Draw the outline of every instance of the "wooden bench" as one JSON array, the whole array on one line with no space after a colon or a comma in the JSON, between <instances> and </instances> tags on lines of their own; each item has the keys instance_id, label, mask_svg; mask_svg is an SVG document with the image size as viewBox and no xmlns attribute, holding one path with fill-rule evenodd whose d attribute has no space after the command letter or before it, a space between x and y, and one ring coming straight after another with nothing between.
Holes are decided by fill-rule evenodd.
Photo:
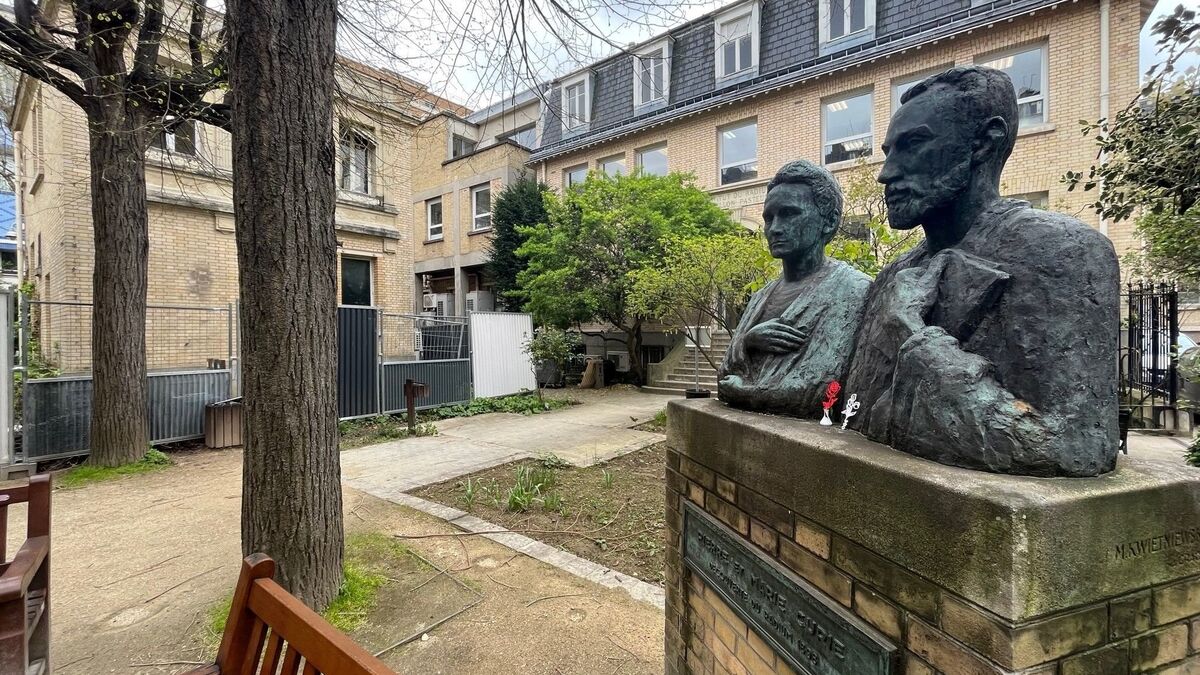
<instances>
[{"instance_id":1,"label":"wooden bench","mask_svg":"<svg viewBox=\"0 0 1200 675\"><path fill-rule=\"evenodd\" d=\"M27 484L0 490L0 673L13 673L35 675L48 671L49 655L50 593L50 480L48 475L38 475L30 479ZM9 561L6 554L8 506L19 503L28 503L26 540Z\"/></svg>"},{"instance_id":2,"label":"wooden bench","mask_svg":"<svg viewBox=\"0 0 1200 675\"><path fill-rule=\"evenodd\" d=\"M364 650L285 590L273 580L276 562L264 554L253 554L244 560L215 664L191 671L188 675L298 675L396 675L384 663Z\"/></svg>"}]
</instances>

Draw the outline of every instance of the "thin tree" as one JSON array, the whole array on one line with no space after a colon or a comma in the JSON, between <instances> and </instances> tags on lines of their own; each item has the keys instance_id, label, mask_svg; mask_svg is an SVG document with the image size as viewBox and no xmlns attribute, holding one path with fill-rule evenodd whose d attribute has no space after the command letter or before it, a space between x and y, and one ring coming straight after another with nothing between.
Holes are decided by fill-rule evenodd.
<instances>
[{"instance_id":1,"label":"thin tree","mask_svg":"<svg viewBox=\"0 0 1200 675\"><path fill-rule=\"evenodd\" d=\"M242 541L244 553L265 552L277 560L279 582L312 607L325 607L335 596L342 581L343 531L336 401L336 269L334 147L333 128L336 0L229 0L228 5L233 123L234 207L239 268L246 437L243 464Z\"/></svg>"},{"instance_id":2,"label":"thin tree","mask_svg":"<svg viewBox=\"0 0 1200 675\"><path fill-rule=\"evenodd\" d=\"M0 16L0 62L61 92L84 112L88 122L94 252L92 330L93 390L90 463L111 467L140 459L148 448L145 338L148 236L146 201L145 154L150 134L190 118L225 127L229 119L226 105L205 101L206 95L224 81L224 52L207 44L206 28L210 27L204 0L190 0L184 42L189 64L177 72L160 66L160 48L174 18L164 12L163 0L73 0L49 16L31 0L16 0L14 22Z\"/></svg>"},{"instance_id":3,"label":"thin tree","mask_svg":"<svg viewBox=\"0 0 1200 675\"><path fill-rule=\"evenodd\" d=\"M549 188L528 174L522 174L516 181L504 187L494 202L492 218L493 235L487 249L488 255L486 272L493 285L497 298L505 310L518 311L522 304L522 296L518 276L526 267L526 261L517 254L517 250L524 244L526 237L518 228L531 227L546 221L547 216L544 204L544 194Z\"/></svg>"}]
</instances>

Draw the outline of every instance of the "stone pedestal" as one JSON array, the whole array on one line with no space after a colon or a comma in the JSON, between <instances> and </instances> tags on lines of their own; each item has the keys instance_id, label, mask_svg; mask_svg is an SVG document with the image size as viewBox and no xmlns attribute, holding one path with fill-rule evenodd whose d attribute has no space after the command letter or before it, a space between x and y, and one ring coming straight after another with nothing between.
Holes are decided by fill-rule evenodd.
<instances>
[{"instance_id":1,"label":"stone pedestal","mask_svg":"<svg viewBox=\"0 0 1200 675\"><path fill-rule=\"evenodd\" d=\"M1200 673L1200 470L1185 466L1179 453L1150 451L1119 459L1117 471L1095 479L1043 479L1003 476L943 466L870 442L858 434L803 421L734 410L715 400L676 401L670 405L668 447L667 673L800 672L796 651L783 657L783 638L763 626L777 621L746 609L763 601L759 570L782 570L784 579L846 617L843 629L815 622L798 651L811 654L814 674L839 673L838 641L863 637L891 647L884 673L965 675L1011 673L1102 675L1110 673ZM768 609L795 615L795 604L767 589ZM711 542L715 526L739 555L753 554L739 562ZM715 563L695 552L713 553Z\"/></svg>"}]
</instances>

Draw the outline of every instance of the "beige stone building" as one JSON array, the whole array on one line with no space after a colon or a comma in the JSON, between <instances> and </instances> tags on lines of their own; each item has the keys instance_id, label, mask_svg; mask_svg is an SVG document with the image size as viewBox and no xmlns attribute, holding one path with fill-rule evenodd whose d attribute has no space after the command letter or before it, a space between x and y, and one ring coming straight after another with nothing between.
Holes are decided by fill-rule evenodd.
<instances>
[{"instance_id":1,"label":"beige stone building","mask_svg":"<svg viewBox=\"0 0 1200 675\"><path fill-rule=\"evenodd\" d=\"M538 143L541 93L531 89L464 117L444 111L424 121L415 133L413 147L412 230L415 311L456 317L471 311L497 308L490 284L483 269L492 232L492 203L504 186L526 171L529 153Z\"/></svg>"},{"instance_id":2,"label":"beige stone building","mask_svg":"<svg viewBox=\"0 0 1200 675\"><path fill-rule=\"evenodd\" d=\"M146 154L150 237L147 341L149 368L204 367L208 358L228 358L233 348L229 310L238 298L231 178L231 144L226 131L189 121L172 132L153 136ZM395 312L412 312L412 159L414 137L422 119L444 110L463 115L468 111L429 93L423 86L396 74L342 59L337 75L342 96L336 110L338 204L336 216L341 304L371 305ZM67 372L85 370L90 366L90 308L93 249L87 127L81 111L60 93L27 77L20 78L12 119L17 146L20 210L24 232L24 277L36 286L39 300L60 303L34 306L44 355Z\"/></svg>"},{"instance_id":3,"label":"beige stone building","mask_svg":"<svg viewBox=\"0 0 1200 675\"><path fill-rule=\"evenodd\" d=\"M842 180L863 163L876 172L883 159L881 144L902 92L926 76L955 65L985 64L1007 71L1017 88L1021 120L1016 148L1001 181L1004 194L1025 198L1037 206L1069 212L1107 233L1120 253L1134 246L1130 223L1107 224L1086 207L1088 195L1067 191L1059 179L1066 170L1085 170L1096 158L1094 146L1081 135L1078 120L1100 118L1121 108L1139 93L1138 34L1153 4L1136 0L1039 0L984 2L973 0L816 0L741 0L553 82L548 90L541 145L530 157L539 179L558 189L596 171L690 172L737 221L759 229L767 182L781 165L798 157L823 164Z\"/></svg>"}]
</instances>

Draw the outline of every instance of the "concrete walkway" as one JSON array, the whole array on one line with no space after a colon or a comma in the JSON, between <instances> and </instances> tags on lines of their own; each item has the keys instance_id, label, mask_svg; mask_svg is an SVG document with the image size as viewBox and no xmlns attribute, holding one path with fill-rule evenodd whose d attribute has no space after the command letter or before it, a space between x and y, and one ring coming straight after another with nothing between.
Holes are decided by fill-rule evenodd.
<instances>
[{"instance_id":1,"label":"concrete walkway","mask_svg":"<svg viewBox=\"0 0 1200 675\"><path fill-rule=\"evenodd\" d=\"M629 428L650 420L673 397L623 390L592 394L581 392L582 405L531 416L497 413L437 422L438 436L405 439L346 451L341 457L343 483L377 497L395 501L406 492L420 486L439 482L518 459L551 453L577 466L587 466L625 454L662 440L662 435Z\"/></svg>"}]
</instances>

